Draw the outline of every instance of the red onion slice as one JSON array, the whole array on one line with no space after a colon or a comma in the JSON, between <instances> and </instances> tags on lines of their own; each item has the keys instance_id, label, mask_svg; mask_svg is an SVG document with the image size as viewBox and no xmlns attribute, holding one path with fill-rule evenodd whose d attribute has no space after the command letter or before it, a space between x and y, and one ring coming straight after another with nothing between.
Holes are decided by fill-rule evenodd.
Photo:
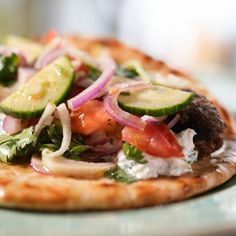
<instances>
[{"instance_id":1,"label":"red onion slice","mask_svg":"<svg viewBox=\"0 0 236 236\"><path fill-rule=\"evenodd\" d=\"M49 63L50 63L54 58L55 60L57 55L61 56L58 54L63 52L61 50L61 45L63 44L63 40L59 37L57 37L48 44L48 45L41 54L39 58L38 59L35 64L35 68L39 70L41 69Z\"/></svg>"},{"instance_id":2,"label":"red onion slice","mask_svg":"<svg viewBox=\"0 0 236 236\"><path fill-rule=\"evenodd\" d=\"M65 54L63 49L61 48L56 48L54 49L46 54L47 55L43 55L45 56L41 58L36 62L35 68L39 70L50 64L52 62L61 56Z\"/></svg>"},{"instance_id":3,"label":"red onion slice","mask_svg":"<svg viewBox=\"0 0 236 236\"><path fill-rule=\"evenodd\" d=\"M45 123L46 121L47 123L49 118L50 120L50 118L54 112L56 108L55 104L53 104L49 102L46 107L36 126L35 127L34 135L37 137L38 137L41 131L42 130Z\"/></svg>"},{"instance_id":4,"label":"red onion slice","mask_svg":"<svg viewBox=\"0 0 236 236\"><path fill-rule=\"evenodd\" d=\"M142 120L148 123L154 123L158 124L165 120L167 117L168 116L153 117L154 116L144 115L141 117Z\"/></svg>"},{"instance_id":5,"label":"red onion slice","mask_svg":"<svg viewBox=\"0 0 236 236\"><path fill-rule=\"evenodd\" d=\"M18 70L17 80L18 86L25 83L36 74L37 71L35 69L27 67L19 67Z\"/></svg>"},{"instance_id":6,"label":"red onion slice","mask_svg":"<svg viewBox=\"0 0 236 236\"><path fill-rule=\"evenodd\" d=\"M76 96L67 101L68 107L73 111L77 109L77 108L90 100L91 100L97 97L98 95L103 89L106 85L112 78L113 75L115 71L116 66L113 60L111 60L105 65L103 66L107 68L108 69L105 69L98 79L90 86L86 89L84 90Z\"/></svg>"},{"instance_id":7,"label":"red onion slice","mask_svg":"<svg viewBox=\"0 0 236 236\"><path fill-rule=\"evenodd\" d=\"M133 81L131 82L123 83L115 85L111 88L108 94L104 99L104 107L107 112L118 122L123 125L126 126L141 130L144 130L146 124L142 119L123 110L119 107L118 102L117 100L120 93L126 91L137 90L141 90L147 88L148 88L152 85L143 82L137 81L139 82Z\"/></svg>"},{"instance_id":8,"label":"red onion slice","mask_svg":"<svg viewBox=\"0 0 236 236\"><path fill-rule=\"evenodd\" d=\"M167 125L170 129L174 127L179 120L180 119L180 115L178 113Z\"/></svg>"},{"instance_id":9,"label":"red onion slice","mask_svg":"<svg viewBox=\"0 0 236 236\"><path fill-rule=\"evenodd\" d=\"M98 145L91 147L90 148L97 153L98 153L103 156L110 155L118 152L122 147L122 141L117 139L113 139L112 141L113 141L112 143L108 141L106 143L102 145Z\"/></svg>"},{"instance_id":10,"label":"red onion slice","mask_svg":"<svg viewBox=\"0 0 236 236\"><path fill-rule=\"evenodd\" d=\"M2 127L4 131L8 132L7 133L11 135L12 134L18 133L22 128L21 123L21 119L19 119L6 115L3 121L3 127Z\"/></svg>"},{"instance_id":11,"label":"red onion slice","mask_svg":"<svg viewBox=\"0 0 236 236\"><path fill-rule=\"evenodd\" d=\"M64 39L60 37L56 38L50 42L46 48L38 59L35 64L35 68L37 69L41 69L59 57L63 55L67 55L72 58L76 60L83 61L83 62L92 66L97 67L97 61L86 52L83 51L71 45Z\"/></svg>"},{"instance_id":12,"label":"red onion slice","mask_svg":"<svg viewBox=\"0 0 236 236\"><path fill-rule=\"evenodd\" d=\"M57 151L53 152L47 149L44 149L42 152L42 157L44 158L57 157L63 155L70 145L72 132L71 131L71 125L69 113L64 103L61 103L57 108L58 115L61 122L63 136L60 148Z\"/></svg>"},{"instance_id":13,"label":"red onion slice","mask_svg":"<svg viewBox=\"0 0 236 236\"><path fill-rule=\"evenodd\" d=\"M95 132L90 135L89 139L87 139L86 144L89 145L93 145L91 146L97 145L101 145L106 143L108 139L108 138L104 130L99 130Z\"/></svg>"}]
</instances>

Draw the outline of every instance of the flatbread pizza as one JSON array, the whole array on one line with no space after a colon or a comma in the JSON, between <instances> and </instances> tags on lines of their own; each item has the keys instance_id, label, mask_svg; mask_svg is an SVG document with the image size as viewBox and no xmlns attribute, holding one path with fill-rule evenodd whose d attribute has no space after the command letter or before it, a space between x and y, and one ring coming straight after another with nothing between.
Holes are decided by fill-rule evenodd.
<instances>
[{"instance_id":1,"label":"flatbread pizza","mask_svg":"<svg viewBox=\"0 0 236 236\"><path fill-rule=\"evenodd\" d=\"M0 148L0 205L4 207L44 211L65 211L127 209L171 203L190 198L223 184L236 173L236 147L234 123L230 115L196 80L185 74L169 67L165 63L154 59L113 39L98 39L59 34L52 31L34 40L11 36L6 37L4 44L0 47L1 121Z\"/></svg>"}]
</instances>

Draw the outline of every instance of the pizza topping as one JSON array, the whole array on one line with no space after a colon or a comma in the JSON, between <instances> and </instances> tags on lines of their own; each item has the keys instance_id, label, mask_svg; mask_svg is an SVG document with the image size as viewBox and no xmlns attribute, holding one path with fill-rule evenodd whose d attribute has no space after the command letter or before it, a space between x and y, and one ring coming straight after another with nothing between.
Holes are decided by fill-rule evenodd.
<instances>
[{"instance_id":1,"label":"pizza topping","mask_svg":"<svg viewBox=\"0 0 236 236\"><path fill-rule=\"evenodd\" d=\"M57 105L61 103L66 98L72 87L74 79L74 71L69 58L62 56L36 74L32 78L3 100L1 101L0 105L0 109L5 113L18 118L26 118L24 119L39 117L43 112L48 102L54 103Z\"/></svg>"},{"instance_id":2,"label":"pizza topping","mask_svg":"<svg viewBox=\"0 0 236 236\"><path fill-rule=\"evenodd\" d=\"M0 54L0 84L3 86L8 87L13 85L16 81L17 73L17 69L20 63L20 58L14 53L9 56L5 56Z\"/></svg>"},{"instance_id":3,"label":"pizza topping","mask_svg":"<svg viewBox=\"0 0 236 236\"><path fill-rule=\"evenodd\" d=\"M120 107L124 110L136 115L141 115L160 116L169 115L177 112L181 110L185 107L192 101L194 96L193 93L170 88L158 85L159 86L151 86L148 88L140 90L129 91L129 94L120 94L118 100Z\"/></svg>"},{"instance_id":4,"label":"pizza topping","mask_svg":"<svg viewBox=\"0 0 236 236\"><path fill-rule=\"evenodd\" d=\"M10 89L5 87L1 96L5 98L0 103L0 108L6 117L3 123L3 128L9 135L3 133L0 137L0 160L4 162L12 162L29 160L30 155L35 154L30 163L34 170L44 174L51 174L81 178L99 178L105 176L121 182L131 183L136 180L156 177L160 175L171 176L178 176L185 173L191 172L191 164L197 160L199 151L201 156L216 150L222 143L222 135L225 127L214 107L206 99L189 91L185 91L157 84L153 75L146 71L139 61L129 61L119 65L108 55L109 49L102 50L97 58L78 48L70 37L65 37L53 31L48 33L40 43L16 37L7 37L6 43L11 50L6 54L0 57L4 63L0 63L0 82L15 83ZM40 153L43 158L34 158ZM9 96L5 97L6 89Z\"/></svg>"},{"instance_id":5,"label":"pizza topping","mask_svg":"<svg viewBox=\"0 0 236 236\"><path fill-rule=\"evenodd\" d=\"M142 164L146 163L147 161L144 159L143 152L139 150L134 146L127 143L124 143L123 146L122 150L128 160L134 160L139 163Z\"/></svg>"},{"instance_id":6,"label":"pizza topping","mask_svg":"<svg viewBox=\"0 0 236 236\"><path fill-rule=\"evenodd\" d=\"M12 134L19 133L17 132L21 131L22 127L21 123L21 119L19 119L6 115L3 120L3 125L2 127L5 132L11 135Z\"/></svg>"},{"instance_id":7,"label":"pizza topping","mask_svg":"<svg viewBox=\"0 0 236 236\"><path fill-rule=\"evenodd\" d=\"M140 77L143 81L150 82L150 76L143 67L139 61L133 60L122 64L121 67L122 69L126 69L126 71L129 70L133 71L133 73L133 75L135 71L136 73L136 74L140 76Z\"/></svg>"},{"instance_id":8,"label":"pizza topping","mask_svg":"<svg viewBox=\"0 0 236 236\"><path fill-rule=\"evenodd\" d=\"M223 136L225 127L226 127L219 113L212 103L203 96L196 94L194 100L186 108L179 112L180 118L177 124L173 127L173 131L177 133L188 128L194 129L197 134L194 138L194 142L196 146L196 148L199 152L199 157L207 156L218 149L223 145Z\"/></svg>"},{"instance_id":9,"label":"pizza topping","mask_svg":"<svg viewBox=\"0 0 236 236\"><path fill-rule=\"evenodd\" d=\"M151 155L160 157L164 158L177 157L182 158L183 156L182 149L172 131L166 126L164 124L158 125L147 124L145 127L144 131L133 129L134 128L125 127L122 132L122 140L129 143L133 145L137 148Z\"/></svg>"},{"instance_id":10,"label":"pizza topping","mask_svg":"<svg viewBox=\"0 0 236 236\"><path fill-rule=\"evenodd\" d=\"M134 159L136 158L128 158L124 150L120 151L118 155L118 166L129 175L136 179L145 179L158 177L159 175L168 176L177 176L181 175L185 173L192 172L191 163L196 162L198 153L194 150L193 137L196 133L192 129L188 129L183 131L177 135L178 141L183 148L184 157L180 158L173 155L172 157L167 158L163 158L159 156L155 155L155 156L149 154L145 152L142 152L142 163Z\"/></svg>"},{"instance_id":11,"label":"pizza topping","mask_svg":"<svg viewBox=\"0 0 236 236\"><path fill-rule=\"evenodd\" d=\"M146 123L138 117L126 112L119 107L117 99L121 92L131 91L136 90L142 90L149 87L151 85L140 81L138 82L133 81L131 82L123 83L116 85L113 86L104 99L104 106L107 112L118 122L123 125L134 128L135 129L143 130L145 127Z\"/></svg>"},{"instance_id":12,"label":"pizza topping","mask_svg":"<svg viewBox=\"0 0 236 236\"><path fill-rule=\"evenodd\" d=\"M138 180L136 179L132 176L128 174L128 173L118 166L117 167L105 173L105 176L110 179L112 179L118 182L123 182L129 184L133 183L134 182Z\"/></svg>"},{"instance_id":13,"label":"pizza topping","mask_svg":"<svg viewBox=\"0 0 236 236\"><path fill-rule=\"evenodd\" d=\"M74 97L69 100L68 101L68 107L73 111L77 109L78 107L91 100L97 97L102 90L103 90L107 83L111 80L115 70L115 64L114 62L110 60L111 61L106 61L106 64L104 65L105 69L104 70L98 79L90 86Z\"/></svg>"},{"instance_id":14,"label":"pizza topping","mask_svg":"<svg viewBox=\"0 0 236 236\"><path fill-rule=\"evenodd\" d=\"M105 111L104 106L102 102L98 100L90 100L81 106L75 111L70 114L72 127L72 131L75 133L83 134L88 135L92 134L95 132L102 130L106 132L112 132L116 127L116 121Z\"/></svg>"},{"instance_id":15,"label":"pizza topping","mask_svg":"<svg viewBox=\"0 0 236 236\"><path fill-rule=\"evenodd\" d=\"M6 37L4 42L7 47L15 49L19 51L20 52L19 54L24 56L26 59L27 64L32 65L42 52L43 48L43 45L40 44L28 39L17 36L10 35Z\"/></svg>"},{"instance_id":16,"label":"pizza topping","mask_svg":"<svg viewBox=\"0 0 236 236\"><path fill-rule=\"evenodd\" d=\"M71 126L70 117L67 109L64 103L60 105L57 108L58 115L62 125L63 136L60 148L57 150L53 152L46 152L42 153L42 157L46 156L44 157L46 158L55 157L63 155L68 149L70 145L71 139L71 134L72 136L71 130Z\"/></svg>"},{"instance_id":17,"label":"pizza topping","mask_svg":"<svg viewBox=\"0 0 236 236\"><path fill-rule=\"evenodd\" d=\"M147 123L159 124L164 121L167 117L168 116L153 117L154 116L144 115L140 118Z\"/></svg>"},{"instance_id":18,"label":"pizza topping","mask_svg":"<svg viewBox=\"0 0 236 236\"><path fill-rule=\"evenodd\" d=\"M25 129L21 132L17 134L13 135L9 135L3 134L0 137L0 160L3 162L23 162L27 160L32 154L34 150L34 145L36 138L33 132L33 127L28 127L30 128Z\"/></svg>"},{"instance_id":19,"label":"pizza topping","mask_svg":"<svg viewBox=\"0 0 236 236\"><path fill-rule=\"evenodd\" d=\"M45 167L48 169L48 173L51 174L63 176L67 176L72 177L86 179L95 179L103 177L106 172L114 168L117 166L113 163L108 162L104 163L96 163L81 161L70 160L66 158L59 156L48 156L51 154L45 149L42 156L42 161Z\"/></svg>"}]
</instances>

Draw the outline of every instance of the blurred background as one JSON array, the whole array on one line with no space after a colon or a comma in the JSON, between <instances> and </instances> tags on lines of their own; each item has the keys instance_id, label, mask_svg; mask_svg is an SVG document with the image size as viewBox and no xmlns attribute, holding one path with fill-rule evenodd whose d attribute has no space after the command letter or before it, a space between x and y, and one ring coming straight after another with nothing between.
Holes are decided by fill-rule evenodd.
<instances>
[{"instance_id":1,"label":"blurred background","mask_svg":"<svg viewBox=\"0 0 236 236\"><path fill-rule=\"evenodd\" d=\"M0 0L0 38L7 34L18 34L28 36L40 35L52 27L62 32L91 36L115 37L131 46L136 47L156 58L164 60L174 66L191 74L202 81L223 104L234 113L236 114L236 16L235 12L236 6L236 0L197 0L199 1L184 0L67 0Z\"/></svg>"}]
</instances>

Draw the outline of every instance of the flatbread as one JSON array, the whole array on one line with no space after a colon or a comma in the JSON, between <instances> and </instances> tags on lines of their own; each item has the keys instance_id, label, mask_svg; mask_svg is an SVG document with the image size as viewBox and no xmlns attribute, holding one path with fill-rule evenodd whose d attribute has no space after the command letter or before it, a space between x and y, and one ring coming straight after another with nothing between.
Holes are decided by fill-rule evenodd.
<instances>
[{"instance_id":1,"label":"flatbread","mask_svg":"<svg viewBox=\"0 0 236 236\"><path fill-rule=\"evenodd\" d=\"M154 179L139 181L131 184L119 183L105 178L97 180L81 180L56 176L42 175L34 171L30 166L14 165L0 163L0 205L6 207L32 210L49 211L101 210L122 209L150 206L174 202L189 198L207 191L220 185L232 177L236 172L236 141L232 141L228 143L228 149L235 151L227 151L218 158L214 159L206 157L193 164L193 173L184 175L179 177L161 177ZM105 39L87 39L68 36L69 40L79 47L92 53L101 47L106 47L113 57L120 63L127 60L133 59L137 59L149 70L164 74L164 75L173 74L183 79L191 82L191 89L206 95L208 95L205 90L192 79L186 75L170 68L165 63L156 60L142 53L135 49L131 49L115 40ZM215 102L223 117L228 127L225 136L229 138L235 136L235 132L233 126L233 121L225 110Z\"/></svg>"}]
</instances>

